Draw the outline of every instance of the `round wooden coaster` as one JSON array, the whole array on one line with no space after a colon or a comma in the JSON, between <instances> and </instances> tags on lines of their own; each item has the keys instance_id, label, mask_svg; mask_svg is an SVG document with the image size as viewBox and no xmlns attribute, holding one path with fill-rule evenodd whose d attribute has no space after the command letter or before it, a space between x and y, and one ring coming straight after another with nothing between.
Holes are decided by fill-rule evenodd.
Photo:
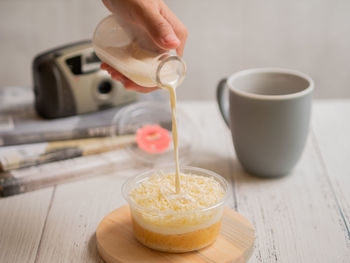
<instances>
[{"instance_id":1,"label":"round wooden coaster","mask_svg":"<svg viewBox=\"0 0 350 263\"><path fill-rule=\"evenodd\" d=\"M229 208L225 208L221 229L221 233L215 243L210 246L200 250L192 252L176 254L160 252L150 249L142 245L134 238L130 213L128 204L113 211L104 218L100 223L96 231L97 247L100 256L108 263L130 263L143 262L162 263L167 262L171 263L192 262L208 262L213 263L218 262L246 262L252 254L254 241L254 229L251 223L240 214Z\"/></svg>"}]
</instances>

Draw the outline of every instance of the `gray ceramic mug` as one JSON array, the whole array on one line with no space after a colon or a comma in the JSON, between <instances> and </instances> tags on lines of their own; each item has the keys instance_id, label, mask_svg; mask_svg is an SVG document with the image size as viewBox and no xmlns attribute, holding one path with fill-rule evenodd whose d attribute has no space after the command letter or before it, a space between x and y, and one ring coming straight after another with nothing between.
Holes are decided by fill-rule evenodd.
<instances>
[{"instance_id":1,"label":"gray ceramic mug","mask_svg":"<svg viewBox=\"0 0 350 263\"><path fill-rule=\"evenodd\" d=\"M245 70L235 73L228 78L219 82L217 89L217 98L220 110L226 122L230 127L237 157L245 169L252 174L264 176L279 176L289 173L293 168L301 156L308 135L311 111L312 93L315 84L310 77L300 72L292 70L277 68L258 68ZM227 98L223 95L228 88L229 95L229 105L225 106Z\"/></svg>"}]
</instances>

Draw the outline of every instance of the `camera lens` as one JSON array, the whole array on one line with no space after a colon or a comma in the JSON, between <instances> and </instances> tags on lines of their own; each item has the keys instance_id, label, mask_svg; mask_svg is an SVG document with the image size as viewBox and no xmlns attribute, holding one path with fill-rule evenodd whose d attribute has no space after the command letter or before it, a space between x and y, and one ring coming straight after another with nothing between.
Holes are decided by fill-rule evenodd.
<instances>
[{"instance_id":1,"label":"camera lens","mask_svg":"<svg viewBox=\"0 0 350 263\"><path fill-rule=\"evenodd\" d=\"M98 86L98 90L100 94L107 94L111 92L112 90L112 84L108 81L105 81L101 82Z\"/></svg>"}]
</instances>

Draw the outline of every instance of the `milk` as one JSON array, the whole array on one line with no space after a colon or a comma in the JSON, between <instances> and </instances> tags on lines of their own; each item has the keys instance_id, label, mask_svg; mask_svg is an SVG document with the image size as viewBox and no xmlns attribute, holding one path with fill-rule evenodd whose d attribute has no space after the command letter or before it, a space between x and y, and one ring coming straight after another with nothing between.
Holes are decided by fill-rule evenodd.
<instances>
[{"instance_id":1,"label":"milk","mask_svg":"<svg viewBox=\"0 0 350 263\"><path fill-rule=\"evenodd\" d=\"M176 116L176 85L172 84L168 84L161 87L169 91L170 97L171 110L172 118L172 133L174 149L174 155L176 167L175 182L176 192L178 195L181 191L180 186L180 176L179 159L178 138L178 134Z\"/></svg>"},{"instance_id":2,"label":"milk","mask_svg":"<svg viewBox=\"0 0 350 263\"><path fill-rule=\"evenodd\" d=\"M185 75L186 69L185 65L182 59L176 55L175 51L162 50L158 47L149 36L147 32L144 32L141 28L129 23L114 15L110 15L102 20L98 25L95 30L93 38L93 43L96 54L101 60L107 63L128 78L137 84L144 87L153 87L158 86L169 91L172 117L172 129L174 149L174 155L176 167L176 192L178 195L181 191L180 187L179 166L178 133L176 119L176 88L182 81Z\"/></svg>"}]
</instances>

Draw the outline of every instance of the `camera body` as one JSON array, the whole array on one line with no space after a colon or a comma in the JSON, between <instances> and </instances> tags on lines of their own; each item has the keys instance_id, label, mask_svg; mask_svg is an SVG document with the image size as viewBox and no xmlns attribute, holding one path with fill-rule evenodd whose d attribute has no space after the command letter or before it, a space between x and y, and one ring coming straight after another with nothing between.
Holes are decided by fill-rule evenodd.
<instances>
[{"instance_id":1,"label":"camera body","mask_svg":"<svg viewBox=\"0 0 350 263\"><path fill-rule=\"evenodd\" d=\"M94 52L91 41L83 41L56 48L36 56L33 62L33 74L35 101L35 107L38 114L45 118L55 118L68 116L101 110L107 108L128 103L137 100L138 96L136 92L125 90L122 83L113 80L109 77L108 73L100 69L101 62Z\"/></svg>"}]
</instances>

